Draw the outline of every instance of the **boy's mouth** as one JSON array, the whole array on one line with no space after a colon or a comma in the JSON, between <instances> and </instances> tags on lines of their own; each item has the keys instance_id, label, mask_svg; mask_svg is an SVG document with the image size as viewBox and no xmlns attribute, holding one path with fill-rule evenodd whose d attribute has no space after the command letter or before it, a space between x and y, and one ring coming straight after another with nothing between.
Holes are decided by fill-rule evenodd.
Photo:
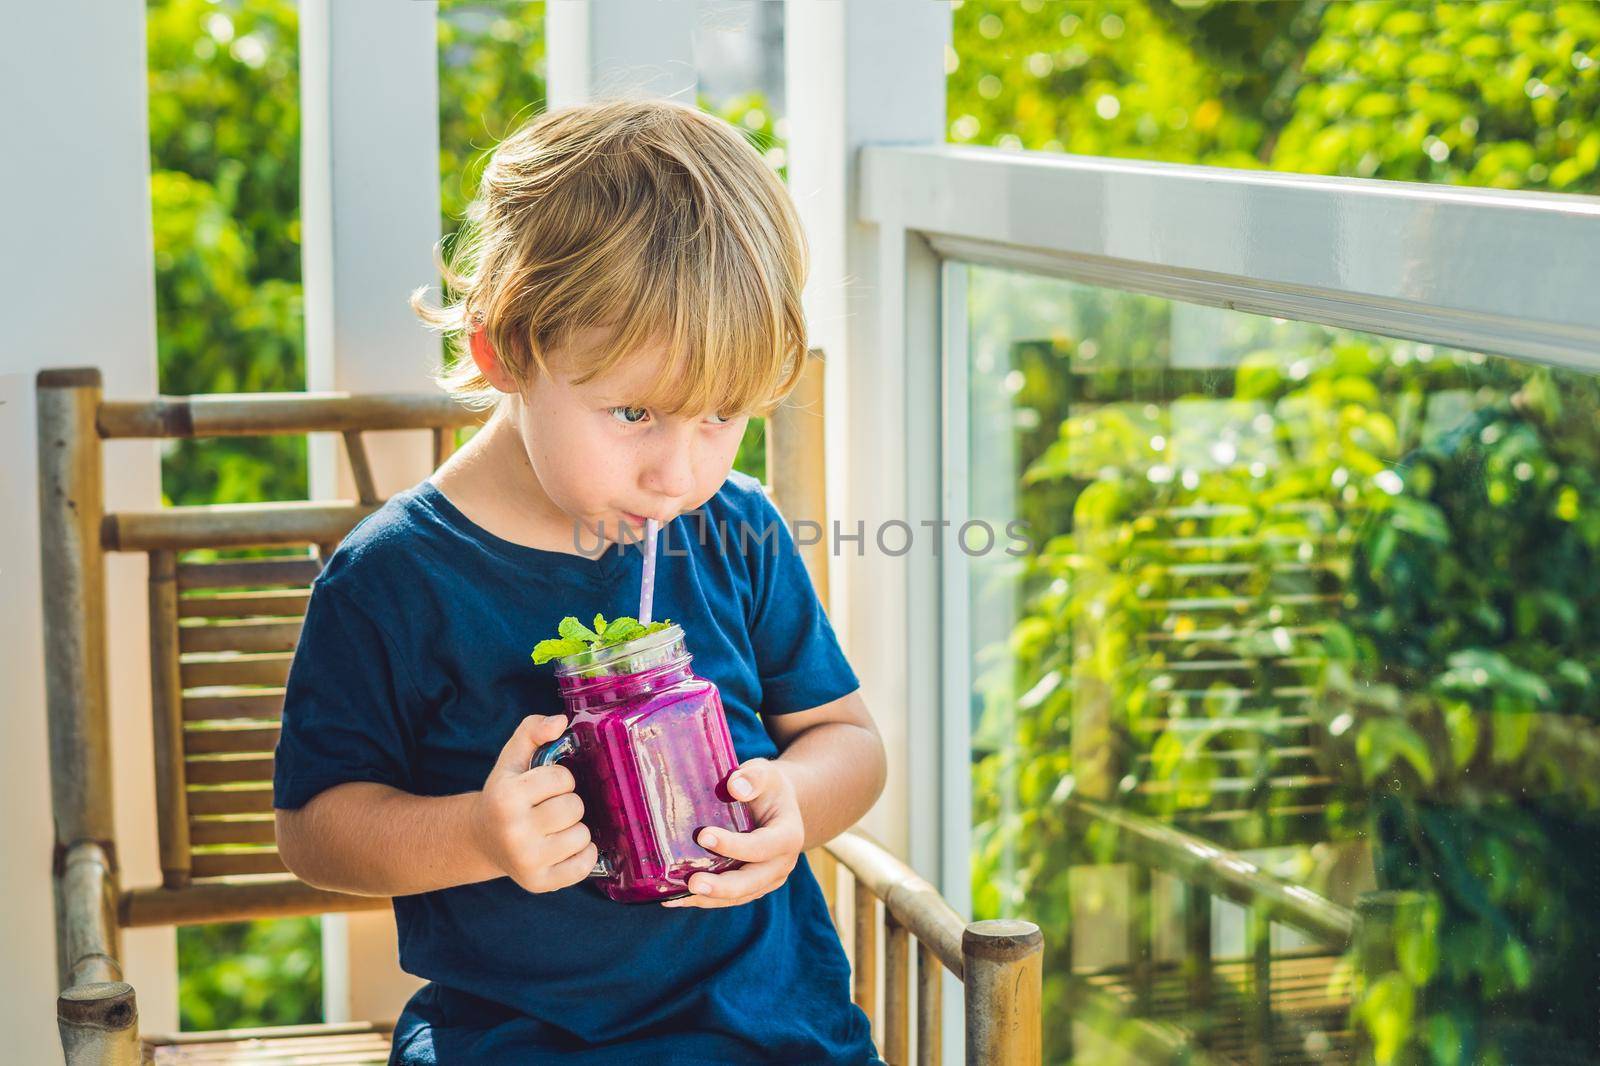
<instances>
[{"instance_id":1,"label":"boy's mouth","mask_svg":"<svg viewBox=\"0 0 1600 1066\"><path fill-rule=\"evenodd\" d=\"M624 511L620 513L625 520L630 524L641 529L645 527L647 520L647 516ZM658 525L665 526L670 519L663 519L657 518Z\"/></svg>"}]
</instances>

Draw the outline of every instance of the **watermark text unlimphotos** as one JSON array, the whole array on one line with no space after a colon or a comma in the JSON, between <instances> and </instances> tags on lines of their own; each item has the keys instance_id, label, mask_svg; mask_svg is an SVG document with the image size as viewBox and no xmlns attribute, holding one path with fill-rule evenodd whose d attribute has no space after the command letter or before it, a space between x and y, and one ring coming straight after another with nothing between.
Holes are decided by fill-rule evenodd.
<instances>
[{"instance_id":1,"label":"watermark text unlimphotos","mask_svg":"<svg viewBox=\"0 0 1600 1066\"><path fill-rule=\"evenodd\" d=\"M876 522L832 520L828 525L810 519L773 519L763 520L713 518L698 510L683 514L682 532L671 532L675 523L663 530L656 549L664 556L685 556L692 550L684 538L722 554L777 556L786 546L792 551L822 544L832 557L851 553L862 558L870 551L897 558L921 550L937 557L955 549L972 558L1000 552L1013 557L1027 556L1037 548L1026 520L1009 520L1000 528L985 519L971 519L957 525L946 519L908 520L890 519ZM645 532L624 523L609 529L602 520L597 531L590 531L575 522L572 542L577 551L588 556L598 552L608 543L631 545L644 543Z\"/></svg>"}]
</instances>

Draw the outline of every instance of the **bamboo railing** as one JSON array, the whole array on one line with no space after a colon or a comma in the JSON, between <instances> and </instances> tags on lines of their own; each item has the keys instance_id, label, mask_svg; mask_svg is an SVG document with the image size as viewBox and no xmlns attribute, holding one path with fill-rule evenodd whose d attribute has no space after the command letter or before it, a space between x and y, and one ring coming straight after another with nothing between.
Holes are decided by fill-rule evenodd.
<instances>
[{"instance_id":1,"label":"bamboo railing","mask_svg":"<svg viewBox=\"0 0 1600 1066\"><path fill-rule=\"evenodd\" d=\"M95 370L56 370L37 377L47 699L56 835L58 1021L68 1064L131 1066L142 1061L134 990L123 981L118 961L120 928L387 908L390 901L317 890L282 872L270 835L270 760L287 661L319 562L355 523L380 505L362 435L368 430L429 429L436 464L453 451L457 431L480 417L441 396L249 395L105 402ZM866 835L852 831L808 855L843 939L853 941L855 998L872 1020L889 1063L940 1061L941 973L963 980L968 1062L1039 1063L1042 937L1031 922L965 922L923 881ZM103 512L103 439L317 432L341 435L358 499ZM124 887L117 864L111 804L104 552L140 552L148 555L152 709L161 885ZM821 361L812 359L800 388L772 421L768 442L777 497L796 513L821 516ZM290 553L263 559L194 562L184 556L191 549L285 546ZM310 1037L364 1046L376 1028L270 1032L274 1041ZM826 603L826 552L813 544L805 556ZM146 1044L194 1044L188 1035ZM219 1046L242 1035L211 1034ZM852 921L839 921L847 898Z\"/></svg>"}]
</instances>

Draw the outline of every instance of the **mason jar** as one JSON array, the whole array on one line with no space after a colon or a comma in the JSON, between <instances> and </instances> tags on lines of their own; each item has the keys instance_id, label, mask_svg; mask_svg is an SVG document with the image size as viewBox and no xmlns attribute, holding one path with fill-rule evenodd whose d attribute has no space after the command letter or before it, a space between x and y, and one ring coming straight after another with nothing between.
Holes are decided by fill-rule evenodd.
<instances>
[{"instance_id":1,"label":"mason jar","mask_svg":"<svg viewBox=\"0 0 1600 1066\"><path fill-rule=\"evenodd\" d=\"M674 626L598 651L585 650L556 660L555 676L569 720L567 733L536 751L533 767L561 761L572 771L599 858L589 878L610 898L621 902L647 902L689 896L688 879L696 872L719 873L742 864L701 847L694 838L705 827L748 833L755 824L747 806L727 793L726 781L738 764L717 685L694 674L681 627Z\"/></svg>"}]
</instances>

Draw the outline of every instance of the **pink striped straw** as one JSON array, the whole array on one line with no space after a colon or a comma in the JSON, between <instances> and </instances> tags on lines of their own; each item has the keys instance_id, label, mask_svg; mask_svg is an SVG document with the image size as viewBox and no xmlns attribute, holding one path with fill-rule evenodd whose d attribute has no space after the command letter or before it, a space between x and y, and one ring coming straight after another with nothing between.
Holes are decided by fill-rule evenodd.
<instances>
[{"instance_id":1,"label":"pink striped straw","mask_svg":"<svg viewBox=\"0 0 1600 1066\"><path fill-rule=\"evenodd\" d=\"M638 621L642 624L648 626L651 620L653 596L655 579L656 549L659 524L655 518L647 518L646 527L646 544L643 566Z\"/></svg>"}]
</instances>

